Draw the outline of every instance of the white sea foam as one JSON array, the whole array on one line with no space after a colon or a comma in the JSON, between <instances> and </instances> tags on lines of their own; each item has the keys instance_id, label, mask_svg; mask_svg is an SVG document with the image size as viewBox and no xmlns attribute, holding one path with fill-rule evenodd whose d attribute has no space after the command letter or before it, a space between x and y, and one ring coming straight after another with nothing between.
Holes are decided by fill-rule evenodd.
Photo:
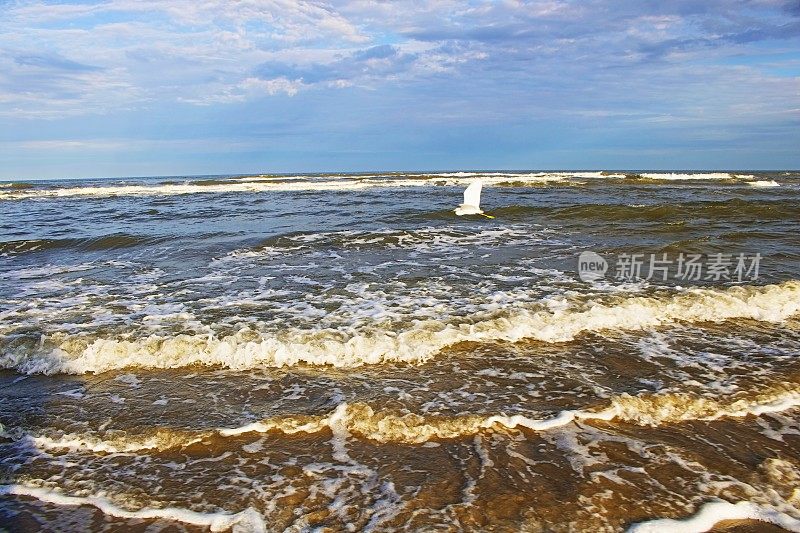
<instances>
[{"instance_id":1,"label":"white sea foam","mask_svg":"<svg viewBox=\"0 0 800 533\"><path fill-rule=\"evenodd\" d=\"M158 196L210 193L236 193L282 191L340 191L400 187L419 187L437 185L464 186L477 176L488 186L512 183L524 186L583 179L625 178L627 174L602 171L558 171L552 172L456 172L405 174L398 173L361 175L329 175L255 176L232 178L220 178L211 182L192 181L143 184L120 184L24 189L0 188L0 200L9 199L75 197ZM756 186L776 186L772 185L754 185L761 183L776 183L772 180L756 180L755 175L749 175L715 172L671 173L665 172L640 173L645 178L665 180L726 180L730 179L751 180L747 183Z\"/></svg>"},{"instance_id":2,"label":"white sea foam","mask_svg":"<svg viewBox=\"0 0 800 533\"><path fill-rule=\"evenodd\" d=\"M615 421L644 426L658 426L695 420L712 421L727 417L738 418L790 410L800 405L800 387L764 391L753 397L731 401L713 400L694 394L647 394L640 396L621 395L613 398L604 406L567 410L543 417L536 413L511 415L501 414L468 414L456 416L433 416L407 412L376 410L366 403L340 403L334 410L322 415L282 415L235 427L196 431L163 429L147 435L115 435L109 439L94 435L62 434L53 436L28 434L16 429L7 431L4 436L29 443L41 450L65 449L89 451L95 453L129 453L139 451L163 450L188 446L215 436L226 438L255 433L314 434L329 428L338 437L337 446L343 446L345 438L356 437L383 443L421 444L439 439L450 439L475 435L492 428L525 429L537 432L549 432L576 423L591 421Z\"/></svg>"},{"instance_id":3,"label":"white sea foam","mask_svg":"<svg viewBox=\"0 0 800 533\"><path fill-rule=\"evenodd\" d=\"M612 420L615 412L613 408L597 412L566 410L551 418L536 419L521 415L508 416L504 415L472 415L448 418L428 418L411 413L401 415L375 411L368 405L361 403L350 404L342 403L327 416L283 417L261 421L234 428L218 429L220 435L227 437L255 432L262 433L277 431L290 434L297 433L315 433L327 428L345 430L348 434L355 434L379 442L423 443L438 438L451 438L474 434L497 425L511 429L523 427L536 431L544 431L570 424L576 420L591 419Z\"/></svg>"},{"instance_id":4,"label":"white sea foam","mask_svg":"<svg viewBox=\"0 0 800 533\"><path fill-rule=\"evenodd\" d=\"M233 260L284 255L292 255L314 247L325 248L327 253L329 248L356 249L372 247L386 249L405 249L424 254L440 254L444 252L460 250L469 246L499 246L528 245L548 240L549 245L557 242L552 237L555 232L548 228L538 228L532 229L530 225L510 225L502 227L485 229L478 231L436 227L427 227L411 230L398 230L388 229L373 231L344 230L340 231L305 233L283 236L280 244L234 250L221 258L213 260L212 264L225 263ZM295 271L304 267L294 264L290 268ZM396 264L398 259L393 257L389 264Z\"/></svg>"},{"instance_id":5,"label":"white sea foam","mask_svg":"<svg viewBox=\"0 0 800 533\"><path fill-rule=\"evenodd\" d=\"M333 177L300 179L275 178L244 181L240 180L222 180L218 183L210 184L201 184L195 182L151 184L65 187L42 189L0 190L0 200L5 199L76 197L153 196L165 196L210 193L236 193L280 191L342 191L384 188L416 187L437 185L460 186L467 185L472 177L466 176L441 176L441 179L424 179L402 176L395 176L377 179L364 176ZM524 174L484 175L484 183L488 185L511 181L537 183L565 180L569 175L540 173Z\"/></svg>"},{"instance_id":6,"label":"white sea foam","mask_svg":"<svg viewBox=\"0 0 800 533\"><path fill-rule=\"evenodd\" d=\"M612 405L608 408L613 414L614 418L637 424L656 427L666 422L679 422L693 420L717 420L723 418L740 418L780 412L792 409L800 405L800 388L791 387L786 389L778 388L772 391L766 391L753 398L741 398L728 401L698 396L693 394L669 393L635 396L623 394L612 399Z\"/></svg>"},{"instance_id":7,"label":"white sea foam","mask_svg":"<svg viewBox=\"0 0 800 533\"><path fill-rule=\"evenodd\" d=\"M451 172L426 174L438 177L461 177L470 178L474 177L489 178L497 177L508 178L520 177L525 178L544 178L548 177L555 178L621 178L627 175L623 173L613 173L605 171L555 171L551 172L535 172L531 173L511 172Z\"/></svg>"},{"instance_id":8,"label":"white sea foam","mask_svg":"<svg viewBox=\"0 0 800 533\"><path fill-rule=\"evenodd\" d=\"M750 181L746 182L748 186L755 187L778 187L781 185L774 180L758 180L754 181Z\"/></svg>"},{"instance_id":9,"label":"white sea foam","mask_svg":"<svg viewBox=\"0 0 800 533\"><path fill-rule=\"evenodd\" d=\"M25 189L0 189L0 200L10 199L76 197L155 196L162 196L210 193L236 193L282 191L340 191L400 187L417 187L437 185L464 186L477 176L488 186L509 183L534 185L576 179L624 178L626 174L618 173L577 171L573 172L535 172L525 173L503 172L464 172L374 175L280 176L257 176L214 180L212 183L195 181L143 184L121 184ZM701 173L685 174L663 173L648 173L641 176L669 180L692 179L727 179L733 177L726 173Z\"/></svg>"},{"instance_id":10,"label":"white sea foam","mask_svg":"<svg viewBox=\"0 0 800 533\"><path fill-rule=\"evenodd\" d=\"M88 270L95 268L95 264L87 263L75 265L48 265L37 267L32 267L13 270L0 273L0 280L21 280L43 278L50 277L62 274Z\"/></svg>"},{"instance_id":11,"label":"white sea foam","mask_svg":"<svg viewBox=\"0 0 800 533\"><path fill-rule=\"evenodd\" d=\"M773 524L793 532L800 532L800 520L790 515L767 506L745 501L734 504L726 501L715 501L707 503L694 515L686 519L659 519L636 524L629 528L628 533L699 533L711 530L715 524L725 520L756 520Z\"/></svg>"},{"instance_id":12,"label":"white sea foam","mask_svg":"<svg viewBox=\"0 0 800 533\"><path fill-rule=\"evenodd\" d=\"M612 173L604 171L599 171L595 172L577 172L563 173L571 177L582 178L602 179L613 178L625 178L627 174L621 173Z\"/></svg>"},{"instance_id":13,"label":"white sea foam","mask_svg":"<svg viewBox=\"0 0 800 533\"><path fill-rule=\"evenodd\" d=\"M67 434L58 437L38 436L25 436L22 440L26 440L39 449L46 450L62 449L90 451L94 453L127 453L139 451L168 449L177 446L186 446L198 442L202 439L202 434L190 436L172 433L165 430L154 435L137 438L120 438L107 440L91 436Z\"/></svg>"},{"instance_id":14,"label":"white sea foam","mask_svg":"<svg viewBox=\"0 0 800 533\"><path fill-rule=\"evenodd\" d=\"M730 179L733 177L730 173L712 172L698 172L696 173L644 173L640 174L642 177L651 179L674 180L725 180Z\"/></svg>"},{"instance_id":15,"label":"white sea foam","mask_svg":"<svg viewBox=\"0 0 800 533\"><path fill-rule=\"evenodd\" d=\"M83 497L69 496L50 489L19 484L0 485L0 495L13 495L34 498L47 503L60 506L91 506L95 507L108 516L124 519L164 519L207 528L214 532L231 530L235 533L265 533L267 529L264 519L255 509L250 508L234 514L225 512L205 513L172 507L160 508L145 508L133 511L122 508L110 500L99 496L87 496Z\"/></svg>"},{"instance_id":16,"label":"white sea foam","mask_svg":"<svg viewBox=\"0 0 800 533\"><path fill-rule=\"evenodd\" d=\"M725 289L694 289L658 298L641 296L612 298L598 301L571 301L559 307L536 304L509 309L496 305L467 317L454 316L444 320L435 318L414 321L398 330L386 328L382 321L372 325L367 320L348 329L336 328L307 329L291 328L274 332L259 331L248 324L231 335L217 336L211 333L168 335L153 334L138 338L117 338L63 335L44 340L43 345L30 349L6 347L0 355L0 366L26 373L62 373L77 374L131 368L175 368L193 365L215 365L240 370L262 367L280 367L304 364L348 367L397 361L419 363L429 360L445 347L462 342L516 341L530 339L553 343L570 341L582 333L647 329L683 321L696 323L741 318L775 322L784 320L800 311L800 282L790 281L779 285L740 287Z\"/></svg>"}]
</instances>

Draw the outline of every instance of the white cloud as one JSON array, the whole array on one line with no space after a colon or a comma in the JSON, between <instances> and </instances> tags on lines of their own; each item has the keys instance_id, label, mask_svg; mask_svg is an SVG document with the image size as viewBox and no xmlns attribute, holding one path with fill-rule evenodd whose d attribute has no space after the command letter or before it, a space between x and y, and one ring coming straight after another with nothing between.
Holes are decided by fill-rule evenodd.
<instances>
[{"instance_id":1,"label":"white cloud","mask_svg":"<svg viewBox=\"0 0 800 533\"><path fill-rule=\"evenodd\" d=\"M295 94L303 85L295 80L278 79L258 80L252 72L262 62L277 56L297 57L299 46L312 53L332 54L343 53L369 40L357 27L331 7L318 2L282 0L244 0L237 2L222 0L110 0L105 2L78 4L47 4L40 2L23 2L6 10L0 26L0 114L35 117L54 117L84 113L106 112L153 101L181 101L201 104L241 100L251 96L282 93ZM97 67L92 73L44 71L41 67L38 75L32 74L30 65L22 65L19 56L29 54L29 50L46 50L63 58L63 63L85 63Z\"/></svg>"},{"instance_id":2,"label":"white cloud","mask_svg":"<svg viewBox=\"0 0 800 533\"><path fill-rule=\"evenodd\" d=\"M749 40L788 35L784 25L798 22L787 14L787 2L764 0L757 2L710 0L702 6L689 0L644 5L633 0L586 2L559 0L516 0L460 2L453 0L333 0L329 3L306 0L121 0L55 4L29 0L8 6L0 23L0 114L48 118L134 108L154 102L187 102L200 105L241 101L272 95L295 95L310 88L337 89L425 82L485 88L493 85L495 91L517 90L543 99L553 89L568 97L582 94L581 83L594 83L613 96L613 91L626 91L629 102L648 101L651 89L637 80L658 79L673 83L701 81L695 89L718 87L724 95L728 89L721 81L735 67L719 63L714 69L696 68L720 58L748 53ZM765 108L778 109L796 95L777 82L776 96L762 102ZM359 56L389 44L396 53L380 57Z\"/></svg>"},{"instance_id":3,"label":"white cloud","mask_svg":"<svg viewBox=\"0 0 800 533\"><path fill-rule=\"evenodd\" d=\"M204 96L199 96L192 98L179 98L180 101L201 105L207 105L218 103L240 102L248 99L271 95L284 94L290 96L296 95L305 86L301 80L290 80L284 77L269 79L264 79L253 77L249 77L237 84L215 89Z\"/></svg>"}]
</instances>

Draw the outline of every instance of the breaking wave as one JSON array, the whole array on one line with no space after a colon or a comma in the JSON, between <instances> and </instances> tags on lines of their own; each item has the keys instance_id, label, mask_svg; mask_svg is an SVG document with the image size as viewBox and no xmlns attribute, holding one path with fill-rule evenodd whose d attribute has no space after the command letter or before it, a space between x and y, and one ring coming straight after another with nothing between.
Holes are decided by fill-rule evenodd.
<instances>
[{"instance_id":1,"label":"breaking wave","mask_svg":"<svg viewBox=\"0 0 800 533\"><path fill-rule=\"evenodd\" d=\"M391 362L422 363L431 359L444 348L462 342L513 342L529 339L550 343L567 342L586 332L607 332L646 329L685 322L691 323L716 322L739 318L776 322L783 321L800 311L800 281L788 281L781 284L761 286L739 286L726 289L692 289L671 294L569 301L564 308L552 310L539 302L528 307L483 311L467 317L452 317L447 320L417 320L396 329L370 325L349 329L291 329L275 332L261 332L246 326L227 336L205 334L151 335L141 338L59 334L44 336L32 343L8 338L3 340L0 366L25 373L66 374L96 373L133 367L148 368L176 368L197 365L219 366L237 370L265 367L281 367L305 364L350 367Z\"/></svg>"},{"instance_id":2,"label":"breaking wave","mask_svg":"<svg viewBox=\"0 0 800 533\"><path fill-rule=\"evenodd\" d=\"M81 186L33 186L23 183L4 184L0 189L0 200L77 197L159 196L218 193L239 193L277 191L341 191L377 188L435 186L463 186L479 176L487 186L533 187L551 184L581 184L588 180L595 182L620 183L632 182L655 183L670 181L724 181L755 184L755 176L729 173L633 173L598 171L558 171L554 172L457 172L435 173L395 173L364 175L353 174L323 175L226 177L151 182L102 184L92 183Z\"/></svg>"},{"instance_id":3,"label":"breaking wave","mask_svg":"<svg viewBox=\"0 0 800 533\"><path fill-rule=\"evenodd\" d=\"M755 181L748 181L747 184L753 187L777 187L781 185L774 180L757 180Z\"/></svg>"},{"instance_id":4,"label":"breaking wave","mask_svg":"<svg viewBox=\"0 0 800 533\"><path fill-rule=\"evenodd\" d=\"M693 173L642 173L637 175L640 176L651 179L670 180L727 180L739 177L744 178L752 178L752 175L741 175L725 172L695 172Z\"/></svg>"},{"instance_id":5,"label":"breaking wave","mask_svg":"<svg viewBox=\"0 0 800 533\"><path fill-rule=\"evenodd\" d=\"M18 434L16 439L27 441L41 450L73 450L107 454L164 451L203 442L203 446L210 445L213 439L230 439L246 434L276 432L287 434L330 432L334 461L353 463L345 444L347 438L365 439L381 443L413 444L472 436L483 431L524 428L538 432L555 430L576 422L618 422L653 425L690 420L713 420L726 416L748 416L790 409L800 404L800 389L796 384L785 388L775 388L750 398L718 403L712 408L702 396L659 394L637 397L635 404L625 395L612 399L607 405L590 409L563 411L549 418L539 419L523 415L476 415L445 417L377 410L364 403L340 404L332 411L322 416L282 416L238 427L195 432L160 429L155 435L142 437L117 435L111 440L95 437L68 435L52 438ZM163 519L206 528L212 531L266 532L268 528L265 516L252 506L238 512L215 507L198 510L173 505L132 508L125 495L82 491L72 496L41 481L30 480L0 486L0 495L35 499L52 505L69 507L92 506L108 517L136 520ZM695 515L684 519L660 518L632 525L629 530L635 533L707 531L722 520L759 520L797 532L800 521L780 508L748 501L733 504L721 499L704 504ZM631 413L642 409L649 414L646 420ZM678 398L684 409L673 409Z\"/></svg>"},{"instance_id":6,"label":"breaking wave","mask_svg":"<svg viewBox=\"0 0 800 533\"><path fill-rule=\"evenodd\" d=\"M726 418L737 418L781 412L800 406L800 387L796 383L773 387L750 396L726 400L716 400L690 393L663 393L634 396L624 394L614 397L606 404L584 409L565 410L548 417L538 418L536 413L511 415L501 414L475 414L451 416L437 416L381 409L377 410L364 402L342 403L325 415L282 415L237 427L198 431L163 429L144 435L115 434L111 437L95 435L60 434L56 436L30 435L18 430L7 430L1 435L19 441L26 441L42 450L66 449L88 451L95 453L127 453L139 451L161 451L193 445L197 443L255 433L311 434L329 430L340 437L353 437L381 443L419 444L437 440L469 437L492 428L523 429L538 432L547 432L575 423L594 421L624 423L652 427L697 420L710 421Z\"/></svg>"},{"instance_id":7,"label":"breaking wave","mask_svg":"<svg viewBox=\"0 0 800 533\"><path fill-rule=\"evenodd\" d=\"M0 189L0 200L39 198L82 197L153 196L163 196L211 193L246 193L276 191L348 191L377 188L388 188L430 186L462 186L468 184L474 176L435 175L431 176L416 175L364 176L348 175L343 176L308 177L304 179L280 178L218 179L142 184L91 185L75 187L58 187L20 190L16 189ZM570 174L530 173L532 174L494 175L480 174L485 184L490 185L509 181L509 176L522 183L539 184L545 182L566 180Z\"/></svg>"}]
</instances>

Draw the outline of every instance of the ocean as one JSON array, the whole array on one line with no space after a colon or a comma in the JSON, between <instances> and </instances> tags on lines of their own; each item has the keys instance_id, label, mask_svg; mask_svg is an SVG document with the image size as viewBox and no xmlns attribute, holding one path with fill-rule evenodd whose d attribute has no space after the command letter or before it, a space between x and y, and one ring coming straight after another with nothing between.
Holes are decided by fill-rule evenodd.
<instances>
[{"instance_id":1,"label":"ocean","mask_svg":"<svg viewBox=\"0 0 800 533\"><path fill-rule=\"evenodd\" d=\"M0 182L0 526L10 531L704 531L712 527L729 531L800 530L800 172L520 172L516 171L179 177ZM453 215L465 187L478 177L483 182L482 209L494 218Z\"/></svg>"}]
</instances>

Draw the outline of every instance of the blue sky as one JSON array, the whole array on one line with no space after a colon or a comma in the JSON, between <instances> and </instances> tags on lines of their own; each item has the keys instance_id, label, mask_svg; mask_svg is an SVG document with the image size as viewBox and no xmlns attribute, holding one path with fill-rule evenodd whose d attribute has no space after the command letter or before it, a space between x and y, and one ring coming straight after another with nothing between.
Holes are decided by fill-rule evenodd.
<instances>
[{"instance_id":1,"label":"blue sky","mask_svg":"<svg viewBox=\"0 0 800 533\"><path fill-rule=\"evenodd\" d=\"M102 2L0 2L0 179L277 172L455 169L608 169L800 168L800 0L557 1L337 0L326 2L275 0L110 0Z\"/></svg>"}]
</instances>

